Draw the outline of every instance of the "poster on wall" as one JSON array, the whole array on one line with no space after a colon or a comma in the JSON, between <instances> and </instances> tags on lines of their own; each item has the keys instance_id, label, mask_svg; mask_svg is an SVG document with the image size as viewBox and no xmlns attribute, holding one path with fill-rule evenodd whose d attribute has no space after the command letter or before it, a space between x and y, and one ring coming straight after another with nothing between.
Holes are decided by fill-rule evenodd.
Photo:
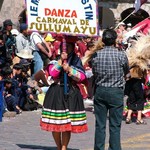
<instances>
[{"instance_id":1,"label":"poster on wall","mask_svg":"<svg viewBox=\"0 0 150 150\"><path fill-rule=\"evenodd\" d=\"M60 33L70 35L82 35L97 36L98 34L99 27L98 26L98 5L97 0L26 0L27 14L27 22L29 29L29 30L36 31Z\"/></svg>"}]
</instances>

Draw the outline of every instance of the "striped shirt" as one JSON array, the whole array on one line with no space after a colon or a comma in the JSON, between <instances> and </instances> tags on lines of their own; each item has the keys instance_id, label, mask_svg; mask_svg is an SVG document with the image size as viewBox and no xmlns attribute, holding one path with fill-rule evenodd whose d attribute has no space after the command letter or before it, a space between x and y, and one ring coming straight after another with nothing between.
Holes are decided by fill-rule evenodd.
<instances>
[{"instance_id":1,"label":"striped shirt","mask_svg":"<svg viewBox=\"0 0 150 150\"><path fill-rule=\"evenodd\" d=\"M92 65L93 73L95 77L95 84L99 86L110 87L124 87L125 81L124 77L128 72L129 74L129 67L128 60L126 54L122 51L117 51L119 50L114 47L110 46L105 46L103 49L96 52L92 59Z\"/></svg>"}]
</instances>

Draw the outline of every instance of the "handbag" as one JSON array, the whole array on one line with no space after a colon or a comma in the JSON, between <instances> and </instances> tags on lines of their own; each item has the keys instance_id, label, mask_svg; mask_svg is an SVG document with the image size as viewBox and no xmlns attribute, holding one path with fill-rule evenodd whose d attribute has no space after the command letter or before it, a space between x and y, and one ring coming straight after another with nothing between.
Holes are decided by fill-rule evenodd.
<instances>
[{"instance_id":1,"label":"handbag","mask_svg":"<svg viewBox=\"0 0 150 150\"><path fill-rule=\"evenodd\" d=\"M47 55L44 53L40 51L39 52L39 53L43 61L47 59L49 59ZM46 49L47 52L49 52L44 42L42 42L42 46Z\"/></svg>"}]
</instances>

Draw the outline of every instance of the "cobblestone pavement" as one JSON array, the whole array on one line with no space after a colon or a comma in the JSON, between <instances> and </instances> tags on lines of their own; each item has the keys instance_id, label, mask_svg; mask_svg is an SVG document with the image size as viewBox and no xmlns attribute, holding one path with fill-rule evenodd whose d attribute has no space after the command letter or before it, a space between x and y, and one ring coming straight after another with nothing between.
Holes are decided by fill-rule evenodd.
<instances>
[{"instance_id":1,"label":"cobblestone pavement","mask_svg":"<svg viewBox=\"0 0 150 150\"><path fill-rule=\"evenodd\" d=\"M28 112L24 112L20 115L18 115L14 118L3 118L3 122L0 123L0 150L56 150L56 147L51 134L50 132L43 131L40 129L39 122L41 111L42 110L37 110L39 111ZM146 125L136 125L135 123L129 124L131 125L126 125L124 121L122 123L122 134L121 132L122 140L122 146L123 150L150 150L150 119L146 119L146 120L148 124ZM85 133L79 134L72 134L71 140L69 146L69 150L93 150L94 136L94 122L95 122L94 118L94 114L90 111L91 109L87 107L86 106L87 111L87 115L88 121L89 131ZM108 125L107 127L106 149L108 146Z\"/></svg>"}]
</instances>

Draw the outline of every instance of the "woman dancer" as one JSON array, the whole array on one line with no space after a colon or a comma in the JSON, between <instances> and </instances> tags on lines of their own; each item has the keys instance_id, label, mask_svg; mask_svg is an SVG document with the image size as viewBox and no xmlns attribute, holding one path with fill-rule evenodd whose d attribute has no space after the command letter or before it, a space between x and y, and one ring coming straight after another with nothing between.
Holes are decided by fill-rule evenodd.
<instances>
[{"instance_id":1,"label":"woman dancer","mask_svg":"<svg viewBox=\"0 0 150 150\"><path fill-rule=\"evenodd\" d=\"M80 91L77 85L77 83L79 83L85 80L85 75L83 67L80 58L75 55L74 51L75 45L73 40L69 44L67 39L71 40L73 38L69 36L66 40L67 42L66 46L67 52L62 52L60 59L54 63L55 64L49 66L49 74L53 77L54 81L54 82L50 87L46 94L44 102L44 107L42 112L41 121L41 128L44 130L51 131L56 144L58 150L66 150L71 136L71 132L76 133L80 133L88 131L86 117L83 101ZM67 88L67 94L64 94L64 72L67 73L68 77ZM67 59L67 62L63 61Z\"/></svg>"}]
</instances>

